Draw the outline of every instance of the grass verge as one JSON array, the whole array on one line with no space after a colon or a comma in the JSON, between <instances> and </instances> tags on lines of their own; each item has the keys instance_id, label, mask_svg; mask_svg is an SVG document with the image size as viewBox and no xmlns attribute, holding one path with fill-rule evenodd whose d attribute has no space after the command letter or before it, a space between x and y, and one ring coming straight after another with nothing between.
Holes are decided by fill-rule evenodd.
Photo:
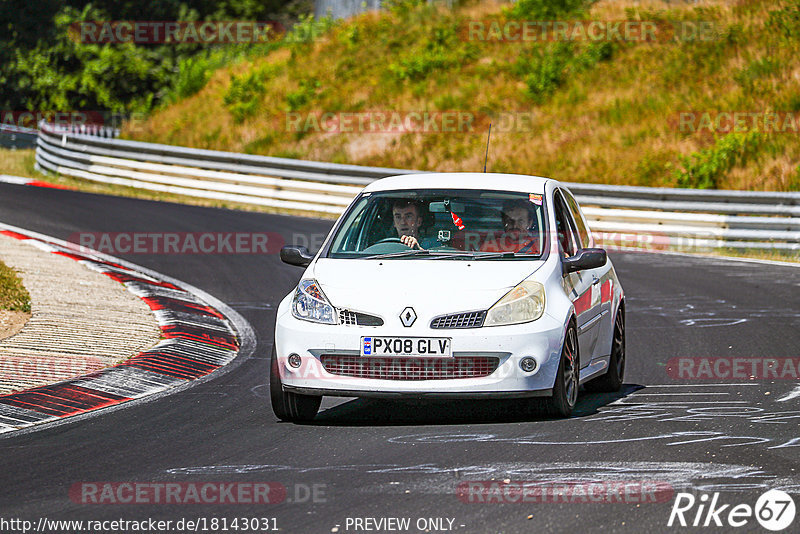
<instances>
[{"instance_id":1,"label":"grass verge","mask_svg":"<svg viewBox=\"0 0 800 534\"><path fill-rule=\"evenodd\" d=\"M19 312L30 313L31 309L30 295L23 285L21 280L15 271L0 260L0 310L15 311Z\"/></svg>"}]
</instances>

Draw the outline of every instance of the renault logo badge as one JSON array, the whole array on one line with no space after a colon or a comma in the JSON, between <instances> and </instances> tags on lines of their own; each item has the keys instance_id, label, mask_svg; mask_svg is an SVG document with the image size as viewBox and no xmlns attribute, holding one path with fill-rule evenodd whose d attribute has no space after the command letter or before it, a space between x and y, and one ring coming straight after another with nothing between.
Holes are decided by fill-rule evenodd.
<instances>
[{"instance_id":1,"label":"renault logo badge","mask_svg":"<svg viewBox=\"0 0 800 534\"><path fill-rule=\"evenodd\" d=\"M407 307L400 313L400 319L402 323L405 327L411 327L414 323L417 317L416 313L412 307Z\"/></svg>"}]
</instances>

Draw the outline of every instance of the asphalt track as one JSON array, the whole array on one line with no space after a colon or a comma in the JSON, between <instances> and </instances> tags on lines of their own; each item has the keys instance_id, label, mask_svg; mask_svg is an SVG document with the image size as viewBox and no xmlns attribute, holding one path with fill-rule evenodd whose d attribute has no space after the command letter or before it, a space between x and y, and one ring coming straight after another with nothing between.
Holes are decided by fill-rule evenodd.
<instances>
[{"instance_id":1,"label":"asphalt track","mask_svg":"<svg viewBox=\"0 0 800 534\"><path fill-rule=\"evenodd\" d=\"M229 372L177 393L105 413L0 439L0 519L81 519L85 520L273 517L282 533L366 532L348 527L347 518L410 517L413 532L418 518L450 518L454 530L465 533L516 532L665 532L674 497L658 503L466 503L455 492L464 481L589 480L660 481L680 490L719 495L722 503L752 505L766 489L783 488L800 504L800 396L791 396L799 380L691 380L670 378L666 362L675 357L797 358L800 341L800 268L656 254L611 254L626 293L628 365L624 395L582 394L575 417L563 421L528 415L514 404L491 402L392 403L387 401L327 399L313 425L278 423L269 408L267 378L276 303L296 284L302 270L282 264L277 255L128 255L123 258L197 286L231 306L248 320L258 336L255 353ZM326 232L331 222L179 205L22 186L0 184L0 221L63 239L76 232L279 232L287 242ZM77 482L206 482L278 482L288 489L287 501L266 505L217 505L79 504L69 499L69 488ZM753 519L737 532L764 531ZM317 499L303 497L317 484Z\"/></svg>"}]
</instances>

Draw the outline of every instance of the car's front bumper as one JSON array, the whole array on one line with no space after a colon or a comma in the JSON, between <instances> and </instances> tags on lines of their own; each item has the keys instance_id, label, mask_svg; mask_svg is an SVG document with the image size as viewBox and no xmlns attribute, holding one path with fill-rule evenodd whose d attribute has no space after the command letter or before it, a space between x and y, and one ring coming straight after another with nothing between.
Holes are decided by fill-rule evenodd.
<instances>
[{"instance_id":1,"label":"car's front bumper","mask_svg":"<svg viewBox=\"0 0 800 534\"><path fill-rule=\"evenodd\" d=\"M427 327L406 328L399 326L372 327L317 324L296 319L289 313L285 300L279 308L275 337L278 368L286 391L317 395L381 397L505 398L551 395L557 371L563 340L564 324L546 314L536 321L520 325L466 329L431 329ZM495 357L499 359L498 367L487 376L464 378L444 378L422 379L410 372L411 379L368 378L329 373L322 364L322 355L343 355L353 359L372 358L359 356L362 336L452 337L452 358L479 356ZM522 371L518 363L526 356L533 357L537 363L536 370L529 372ZM302 363L299 368L292 367L287 360L290 354L299 354Z\"/></svg>"}]
</instances>

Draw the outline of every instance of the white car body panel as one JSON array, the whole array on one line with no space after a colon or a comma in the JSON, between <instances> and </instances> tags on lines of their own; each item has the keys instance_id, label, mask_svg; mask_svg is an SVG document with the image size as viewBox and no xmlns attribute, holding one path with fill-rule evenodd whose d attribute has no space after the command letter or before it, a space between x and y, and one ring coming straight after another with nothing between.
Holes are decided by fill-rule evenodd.
<instances>
[{"instance_id":1,"label":"white car body panel","mask_svg":"<svg viewBox=\"0 0 800 534\"><path fill-rule=\"evenodd\" d=\"M306 277L314 278L320 283L329 299L338 307L375 313L377 308L386 313L386 318L396 319L404 308L410 305L422 316L429 309L431 317L456 311L486 308L487 299L492 304L541 266L543 262L533 261L504 262L481 261L472 262L458 261L405 260L401 261L343 260L320 258ZM353 291L353 280L358 280L358 291Z\"/></svg>"}]
</instances>

